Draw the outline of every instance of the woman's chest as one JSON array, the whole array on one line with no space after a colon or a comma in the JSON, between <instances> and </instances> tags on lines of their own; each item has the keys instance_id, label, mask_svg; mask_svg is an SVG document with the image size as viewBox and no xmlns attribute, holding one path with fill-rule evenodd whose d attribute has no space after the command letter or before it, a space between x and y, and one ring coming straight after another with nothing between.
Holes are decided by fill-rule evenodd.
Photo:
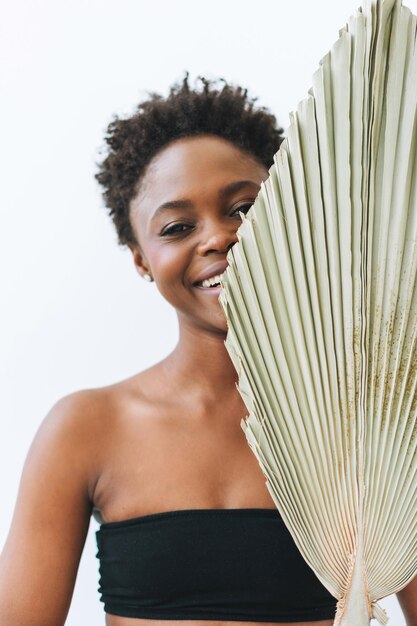
<instances>
[{"instance_id":1,"label":"woman's chest","mask_svg":"<svg viewBox=\"0 0 417 626\"><path fill-rule=\"evenodd\" d=\"M255 621L274 624L294 623L294 617L299 615L327 617L333 613L333 605L301 558L278 513L266 486L264 476L240 426L241 415L222 424L220 416L217 422L181 419L167 413L162 419L126 420L108 437L103 468L97 488L95 503L107 524L102 525L97 537L100 563L100 590L107 614L107 626L156 626L156 621L173 626L173 622L205 626L229 626L231 621L241 626L248 626ZM300 608L298 594L300 580L304 596ZM303 619L303 626L320 623Z\"/></svg>"},{"instance_id":2,"label":"woman's chest","mask_svg":"<svg viewBox=\"0 0 417 626\"><path fill-rule=\"evenodd\" d=\"M218 417L215 423L167 414L166 418L151 416L136 420L121 420L121 425L107 439L95 492L94 505L99 510L104 521L116 521L158 512L188 508L271 508L275 506L265 484L265 478L240 426L240 415L234 422L231 418L223 425Z\"/></svg>"}]
</instances>

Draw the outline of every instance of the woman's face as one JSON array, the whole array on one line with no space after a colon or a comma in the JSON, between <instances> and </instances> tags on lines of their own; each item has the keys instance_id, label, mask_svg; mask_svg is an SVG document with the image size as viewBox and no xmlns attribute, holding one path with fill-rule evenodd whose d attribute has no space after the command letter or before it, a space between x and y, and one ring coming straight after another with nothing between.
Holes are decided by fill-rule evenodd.
<instances>
[{"instance_id":1,"label":"woman's face","mask_svg":"<svg viewBox=\"0 0 417 626\"><path fill-rule=\"evenodd\" d=\"M176 309L180 320L195 327L224 335L226 331L226 321L218 301L220 287L214 277L221 275L227 267L226 255L231 246L237 241L236 232L241 222L239 211L246 212L253 203L260 188L260 183L268 177L268 170L252 157L226 140L211 135L177 139L161 151L150 163L142 180L137 194L131 204L130 219L140 248L132 248L135 264L140 274L150 273L160 292Z\"/></svg>"}]
</instances>

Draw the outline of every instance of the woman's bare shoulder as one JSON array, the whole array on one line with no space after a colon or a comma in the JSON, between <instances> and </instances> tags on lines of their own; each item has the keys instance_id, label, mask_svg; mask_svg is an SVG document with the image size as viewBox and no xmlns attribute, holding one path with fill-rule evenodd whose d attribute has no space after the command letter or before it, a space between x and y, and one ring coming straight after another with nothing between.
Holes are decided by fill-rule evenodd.
<instances>
[{"instance_id":1,"label":"woman's bare shoulder","mask_svg":"<svg viewBox=\"0 0 417 626\"><path fill-rule=\"evenodd\" d=\"M146 406L147 402L146 385L149 378L149 369L127 378L104 386L79 389L62 396L52 406L44 420L44 427L71 428L84 430L103 426L103 422L110 422L118 418L123 410L128 408L133 403Z\"/></svg>"},{"instance_id":2,"label":"woman's bare shoulder","mask_svg":"<svg viewBox=\"0 0 417 626\"><path fill-rule=\"evenodd\" d=\"M42 421L35 439L47 437L56 438L62 438L64 442L69 442L68 437L72 435L81 443L87 434L96 428L99 421L106 419L106 415L109 409L109 403L111 402L112 394L104 388L86 388L71 392L61 397L55 401Z\"/></svg>"},{"instance_id":3,"label":"woman's bare shoulder","mask_svg":"<svg viewBox=\"0 0 417 626\"><path fill-rule=\"evenodd\" d=\"M79 389L62 396L53 404L41 423L31 449L36 450L43 454L48 449L56 449L65 458L83 468L89 484L93 484L102 471L104 464L107 468L108 453L115 448L114 443L116 438L120 442L128 437L133 423L136 427L142 422L147 422L150 416L157 413L162 394L157 393L159 375L157 365L127 378L105 386Z\"/></svg>"},{"instance_id":4,"label":"woman's bare shoulder","mask_svg":"<svg viewBox=\"0 0 417 626\"><path fill-rule=\"evenodd\" d=\"M40 430L58 435L63 434L65 441L71 432L80 440L83 437L87 443L97 441L96 437L109 436L112 429L117 427L121 421L133 412L138 420L143 415L148 414L158 399L153 387L158 388L159 363L145 370L122 380L104 386L78 389L63 396L54 403L42 422Z\"/></svg>"}]
</instances>

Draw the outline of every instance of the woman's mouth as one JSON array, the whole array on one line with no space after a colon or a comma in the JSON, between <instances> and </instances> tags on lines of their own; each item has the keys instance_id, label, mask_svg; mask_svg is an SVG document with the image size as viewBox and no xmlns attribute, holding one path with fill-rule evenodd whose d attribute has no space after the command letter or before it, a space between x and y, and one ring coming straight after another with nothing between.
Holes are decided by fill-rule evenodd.
<instances>
[{"instance_id":1,"label":"woman's mouth","mask_svg":"<svg viewBox=\"0 0 417 626\"><path fill-rule=\"evenodd\" d=\"M221 283L223 275L227 268L228 264L226 261L222 261L207 267L204 271L203 267L199 273L199 280L193 282L193 286L208 295L219 297L221 290Z\"/></svg>"},{"instance_id":2,"label":"woman's mouth","mask_svg":"<svg viewBox=\"0 0 417 626\"><path fill-rule=\"evenodd\" d=\"M204 294L215 296L217 299L220 295L221 291L221 274L220 274L195 283L194 286L199 289L199 291L206 293Z\"/></svg>"},{"instance_id":3,"label":"woman's mouth","mask_svg":"<svg viewBox=\"0 0 417 626\"><path fill-rule=\"evenodd\" d=\"M220 274L219 274L204 280L200 282L196 283L196 286L202 288L207 288L211 289L220 286L221 276Z\"/></svg>"}]
</instances>

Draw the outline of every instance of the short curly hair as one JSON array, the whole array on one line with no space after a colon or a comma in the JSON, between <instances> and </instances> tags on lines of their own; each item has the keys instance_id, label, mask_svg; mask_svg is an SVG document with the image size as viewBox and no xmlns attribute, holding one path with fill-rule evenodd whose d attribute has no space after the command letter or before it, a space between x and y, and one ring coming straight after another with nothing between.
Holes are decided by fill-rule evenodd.
<instances>
[{"instance_id":1,"label":"short curly hair","mask_svg":"<svg viewBox=\"0 0 417 626\"><path fill-rule=\"evenodd\" d=\"M191 90L188 80L189 75L187 71L182 83L176 83L171 87L167 99L156 93L149 93L150 99L140 103L132 116L123 120L116 116L108 126L105 141L107 145L107 155L99 165L95 178L104 189L103 197L116 229L119 245L138 245L130 221L130 203L138 191L139 184L148 164L159 151L172 141L183 137L201 135L215 135L226 139L254 156L268 168L272 165L273 157L283 140L283 129L278 126L275 116L263 107L254 107L256 98L249 98L247 89L229 84L222 78L213 81L198 77L196 86ZM224 83L218 88L218 82Z\"/></svg>"}]
</instances>

